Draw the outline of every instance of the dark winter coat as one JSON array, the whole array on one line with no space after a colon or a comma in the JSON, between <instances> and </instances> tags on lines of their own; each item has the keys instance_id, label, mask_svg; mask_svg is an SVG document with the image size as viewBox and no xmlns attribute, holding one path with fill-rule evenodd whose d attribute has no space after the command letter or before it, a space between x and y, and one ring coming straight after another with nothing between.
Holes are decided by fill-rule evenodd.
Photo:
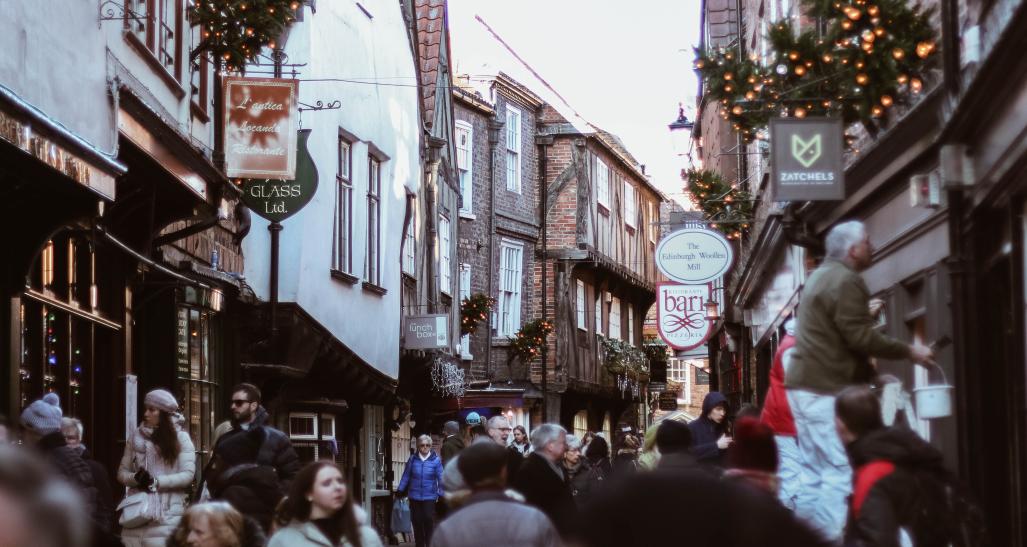
<instances>
[{"instance_id":1,"label":"dark winter coat","mask_svg":"<svg viewBox=\"0 0 1027 547\"><path fill-rule=\"evenodd\" d=\"M104 532L114 531L116 507L111 481L106 468L99 462L92 458L91 453L81 444L77 451L90 469L97 492L97 506L96 513L98 524Z\"/></svg>"},{"instance_id":2,"label":"dark winter coat","mask_svg":"<svg viewBox=\"0 0 1027 547\"><path fill-rule=\"evenodd\" d=\"M422 460L419 454L415 453L407 462L404 472L397 490L408 495L411 500L418 501L435 501L442 496L442 475L444 467L441 458L432 450L427 459Z\"/></svg>"},{"instance_id":3,"label":"dark winter coat","mask_svg":"<svg viewBox=\"0 0 1027 547\"><path fill-rule=\"evenodd\" d=\"M268 425L269 415L263 406L259 406L256 412L255 418L248 429L243 429L238 422L232 420L232 430L219 437L213 451L218 455L218 448L230 437L244 433L257 427L264 431L264 440L259 450L255 464L262 466L269 466L275 470L279 480L281 490L283 494L288 491L288 486L299 471L302 466L298 456L294 449L288 436L281 431Z\"/></svg>"},{"instance_id":4,"label":"dark winter coat","mask_svg":"<svg viewBox=\"0 0 1027 547\"><path fill-rule=\"evenodd\" d=\"M770 382L760 420L774 431L775 435L788 436L796 436L797 434L792 413L788 402L784 385L785 369L785 361L786 357L790 359L795 343L795 338L788 334L782 340L774 357L769 377Z\"/></svg>"},{"instance_id":5,"label":"dark winter coat","mask_svg":"<svg viewBox=\"0 0 1027 547\"><path fill-rule=\"evenodd\" d=\"M563 537L567 538L571 531L577 515L577 510L571 489L566 480L566 476L560 468L559 474L547 460L535 451L527 456L511 486L525 497L527 503L539 509L548 516Z\"/></svg>"},{"instance_id":6,"label":"dark winter coat","mask_svg":"<svg viewBox=\"0 0 1027 547\"><path fill-rule=\"evenodd\" d=\"M941 453L910 430L895 428L885 428L868 433L849 445L847 449L854 472L848 524L846 528L845 543L846 547L898 547L899 529L904 527L917 547L930 547L948 545L943 530L946 523L937 518L926 518L922 515L940 515L929 510L941 496L948 474L943 465L943 457Z\"/></svg>"},{"instance_id":7,"label":"dark winter coat","mask_svg":"<svg viewBox=\"0 0 1027 547\"><path fill-rule=\"evenodd\" d=\"M507 484L512 483L525 458L517 449L512 446L508 448L507 461Z\"/></svg>"},{"instance_id":8,"label":"dark winter coat","mask_svg":"<svg viewBox=\"0 0 1027 547\"><path fill-rule=\"evenodd\" d=\"M588 463L587 459L581 458L576 466L572 467L564 465L563 468L568 478L573 498L579 509L584 507L593 496L604 484L608 477L601 467L594 467Z\"/></svg>"},{"instance_id":9,"label":"dark winter coat","mask_svg":"<svg viewBox=\"0 0 1027 547\"><path fill-rule=\"evenodd\" d=\"M826 545L815 533L799 522L791 512L769 496L722 481L702 473L683 474L659 468L655 471L634 474L629 480L611 482L602 489L584 511L578 525L579 544L588 547L648 547L662 545L687 545L691 547L809 547Z\"/></svg>"},{"instance_id":10,"label":"dark winter coat","mask_svg":"<svg viewBox=\"0 0 1027 547\"><path fill-rule=\"evenodd\" d=\"M719 424L713 421L709 417L710 412L718 405L727 405L726 397L719 392L709 392L704 399L702 409L702 416L688 425L692 436L692 445L691 454L701 463L722 466L726 451L717 448L717 441L726 431L726 419Z\"/></svg>"},{"instance_id":11,"label":"dark winter coat","mask_svg":"<svg viewBox=\"0 0 1027 547\"><path fill-rule=\"evenodd\" d=\"M619 475L634 473L638 470L638 455L637 451L628 449L622 449L613 457L612 466L614 474Z\"/></svg>"},{"instance_id":12,"label":"dark winter coat","mask_svg":"<svg viewBox=\"0 0 1027 547\"><path fill-rule=\"evenodd\" d=\"M283 495L280 489L277 474L271 467L249 463L236 465L227 469L216 477L210 485L212 498L226 501L242 514L255 520L267 532L270 528L275 510Z\"/></svg>"},{"instance_id":13,"label":"dark winter coat","mask_svg":"<svg viewBox=\"0 0 1027 547\"><path fill-rule=\"evenodd\" d=\"M453 435L444 439L441 448L441 457L443 465L447 463L465 447L465 440L459 435Z\"/></svg>"},{"instance_id":14,"label":"dark winter coat","mask_svg":"<svg viewBox=\"0 0 1027 547\"><path fill-rule=\"evenodd\" d=\"M52 466L70 483L79 491L95 528L101 531L110 531L110 525L98 507L98 493L90 466L83 459L76 450L67 446L63 434L58 431L39 438L37 446Z\"/></svg>"}]
</instances>

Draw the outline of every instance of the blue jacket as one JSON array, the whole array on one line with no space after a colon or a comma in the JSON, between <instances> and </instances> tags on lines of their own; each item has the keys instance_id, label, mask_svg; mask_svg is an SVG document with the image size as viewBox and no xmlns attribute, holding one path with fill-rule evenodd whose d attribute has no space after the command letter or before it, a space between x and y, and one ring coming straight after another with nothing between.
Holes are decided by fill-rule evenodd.
<instances>
[{"instance_id":1,"label":"blue jacket","mask_svg":"<svg viewBox=\"0 0 1027 547\"><path fill-rule=\"evenodd\" d=\"M719 392L710 392L705 397L702 408L702 416L688 424L692 437L691 454L701 463L722 466L722 459L726 451L718 448L716 444L718 439L726 432L727 415L719 425L712 421L708 416L715 406L722 405L727 406L727 398Z\"/></svg>"},{"instance_id":2,"label":"blue jacket","mask_svg":"<svg viewBox=\"0 0 1027 547\"><path fill-rule=\"evenodd\" d=\"M421 460L420 455L416 453L410 457L407 463L397 491L408 495L411 500L418 501L434 501L442 496L442 481L443 465L440 457L433 450L426 460Z\"/></svg>"}]
</instances>

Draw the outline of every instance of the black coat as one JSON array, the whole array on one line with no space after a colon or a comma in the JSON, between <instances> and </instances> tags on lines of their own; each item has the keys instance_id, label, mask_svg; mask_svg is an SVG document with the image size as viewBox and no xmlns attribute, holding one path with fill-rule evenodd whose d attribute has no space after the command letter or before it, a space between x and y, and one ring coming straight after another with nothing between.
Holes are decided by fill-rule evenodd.
<instances>
[{"instance_id":1,"label":"black coat","mask_svg":"<svg viewBox=\"0 0 1027 547\"><path fill-rule=\"evenodd\" d=\"M847 447L854 472L854 488L850 501L849 522L846 528L845 546L898 547L899 528L906 528L911 534L914 544L918 547L944 546L948 544L945 529L945 514L931 510L944 495L943 490L950 476L943 466L943 455L913 432L905 429L885 428L868 433Z\"/></svg>"},{"instance_id":2,"label":"black coat","mask_svg":"<svg viewBox=\"0 0 1027 547\"><path fill-rule=\"evenodd\" d=\"M537 508L547 515L564 538L569 536L577 516L577 510L570 487L562 470L558 474L544 457L535 452L526 457L511 486L525 497L527 503Z\"/></svg>"},{"instance_id":3,"label":"black coat","mask_svg":"<svg viewBox=\"0 0 1027 547\"><path fill-rule=\"evenodd\" d=\"M280 484L280 488L283 494L288 491L288 486L299 471L302 466L298 456L294 449L288 436L281 431L268 425L269 415L261 405L256 412L255 419L246 431L233 419L232 424L232 429L220 437L214 447L214 452L218 455L219 448L225 441L233 436L258 428L262 429L264 433L264 439L259 449L255 463L262 466L269 466L276 471Z\"/></svg>"},{"instance_id":4,"label":"black coat","mask_svg":"<svg viewBox=\"0 0 1027 547\"><path fill-rule=\"evenodd\" d=\"M283 495L279 489L278 479L274 470L267 466L258 466L254 464L241 464L230 468L221 473L210 485L212 498L226 501L242 514L255 520L265 531L269 530L277 506Z\"/></svg>"},{"instance_id":5,"label":"black coat","mask_svg":"<svg viewBox=\"0 0 1027 547\"><path fill-rule=\"evenodd\" d=\"M717 442L726 432L726 418L719 424L708 418L710 412L718 405L727 405L726 396L718 392L709 392L704 399L702 409L702 416L696 420L688 424L692 437L692 443L691 454L701 463L722 466L726 451L717 448Z\"/></svg>"},{"instance_id":6,"label":"black coat","mask_svg":"<svg viewBox=\"0 0 1027 547\"><path fill-rule=\"evenodd\" d=\"M448 437L443 441L440 452L440 456L442 460L443 465L445 465L465 447L465 440L459 435L454 435L449 437Z\"/></svg>"},{"instance_id":7,"label":"black coat","mask_svg":"<svg viewBox=\"0 0 1027 547\"><path fill-rule=\"evenodd\" d=\"M40 437L37 446L52 466L71 484L77 488L82 497L95 528L102 531L110 531L110 522L104 522L104 518L98 507L98 494L91 468L75 449L67 446L62 433L59 431Z\"/></svg>"},{"instance_id":8,"label":"black coat","mask_svg":"<svg viewBox=\"0 0 1027 547\"><path fill-rule=\"evenodd\" d=\"M83 446L76 450L89 467L97 493L96 504L96 517L98 525L104 531L109 532L115 530L115 520L116 506L111 482L106 468L99 462L92 458L91 453Z\"/></svg>"},{"instance_id":9,"label":"black coat","mask_svg":"<svg viewBox=\"0 0 1027 547\"><path fill-rule=\"evenodd\" d=\"M584 507L595 494L604 484L608 478L607 473L601 466L591 466L586 458L581 458L578 464L572 468L564 467L565 473L567 474L573 498L579 508Z\"/></svg>"},{"instance_id":10,"label":"black coat","mask_svg":"<svg viewBox=\"0 0 1027 547\"><path fill-rule=\"evenodd\" d=\"M617 478L605 485L583 511L577 529L577 538L584 547L646 547L662 545L688 545L692 547L818 547L827 545L817 534L798 521L795 516L775 499L762 493L721 481L705 473L682 473L658 468L654 471L634 474L625 478Z\"/></svg>"}]
</instances>

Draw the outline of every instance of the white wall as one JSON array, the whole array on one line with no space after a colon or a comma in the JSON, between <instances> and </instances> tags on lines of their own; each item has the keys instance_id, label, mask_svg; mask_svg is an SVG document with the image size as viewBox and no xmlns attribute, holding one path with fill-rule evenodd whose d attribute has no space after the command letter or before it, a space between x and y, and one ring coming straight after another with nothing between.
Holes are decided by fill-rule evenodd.
<instances>
[{"instance_id":1,"label":"white wall","mask_svg":"<svg viewBox=\"0 0 1027 547\"><path fill-rule=\"evenodd\" d=\"M419 118L415 66L399 1L390 0L366 0L361 3L374 16L371 20L352 2L318 2L316 14L305 6L305 20L292 28L285 48L291 63L308 63L301 70L300 79L344 78L398 84L386 86L358 83L301 81L300 102L341 100L341 109L303 113L302 127L312 129L308 147L318 167L319 187L312 201L299 213L282 223L279 297L282 302L296 302L366 362L393 378L398 378L400 302L401 287L400 258L407 190L416 191L419 174ZM382 197L381 284L388 292L381 296L331 277L337 165L337 140L340 127L362 140L353 146L353 268L358 277L364 276L368 141L391 158L382 165ZM243 242L247 279L261 299L268 300L269 235L266 221L254 216L252 231Z\"/></svg>"},{"instance_id":2,"label":"white wall","mask_svg":"<svg viewBox=\"0 0 1027 547\"><path fill-rule=\"evenodd\" d=\"M97 2L74 1L0 0L0 52L0 83L104 153L113 154L116 144L115 126L110 102L107 97L105 34L97 23L98 13Z\"/></svg>"}]
</instances>

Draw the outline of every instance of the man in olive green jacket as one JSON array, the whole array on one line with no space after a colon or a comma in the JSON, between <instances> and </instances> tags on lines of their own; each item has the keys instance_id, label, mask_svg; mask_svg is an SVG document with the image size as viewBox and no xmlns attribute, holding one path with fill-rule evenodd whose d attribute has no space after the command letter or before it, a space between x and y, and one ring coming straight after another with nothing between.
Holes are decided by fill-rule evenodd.
<instances>
[{"instance_id":1,"label":"man in olive green jacket","mask_svg":"<svg viewBox=\"0 0 1027 547\"><path fill-rule=\"evenodd\" d=\"M933 363L933 352L922 344L908 344L884 335L876 330L869 309L869 290L859 273L871 265L873 251L864 225L856 220L834 226L826 237L827 256L824 263L807 279L799 306L795 350L785 377L787 396L796 426L802 468L800 497L796 500L796 513L832 540L840 539L846 518L846 500L851 491L851 471L846 453L835 429L834 404L836 393L856 382L857 371L872 357L891 359L907 359L922 363Z\"/></svg>"}]
</instances>

